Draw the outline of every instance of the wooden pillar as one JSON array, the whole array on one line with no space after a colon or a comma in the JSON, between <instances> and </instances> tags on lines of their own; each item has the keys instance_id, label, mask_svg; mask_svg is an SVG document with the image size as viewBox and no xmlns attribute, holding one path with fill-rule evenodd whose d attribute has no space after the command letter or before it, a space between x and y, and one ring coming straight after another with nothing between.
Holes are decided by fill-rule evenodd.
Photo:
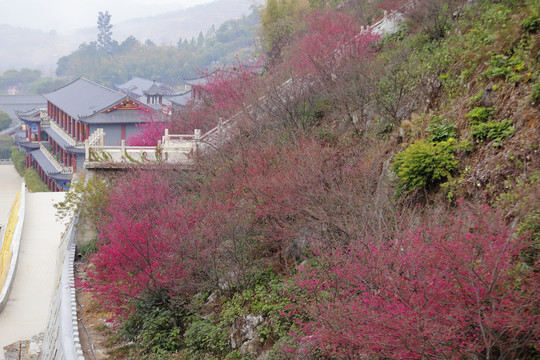
<instances>
[{"instance_id":1,"label":"wooden pillar","mask_svg":"<svg viewBox=\"0 0 540 360\"><path fill-rule=\"evenodd\" d=\"M75 154L72 154L73 171L73 173L76 173L77 169L77 165L76 156Z\"/></svg>"}]
</instances>

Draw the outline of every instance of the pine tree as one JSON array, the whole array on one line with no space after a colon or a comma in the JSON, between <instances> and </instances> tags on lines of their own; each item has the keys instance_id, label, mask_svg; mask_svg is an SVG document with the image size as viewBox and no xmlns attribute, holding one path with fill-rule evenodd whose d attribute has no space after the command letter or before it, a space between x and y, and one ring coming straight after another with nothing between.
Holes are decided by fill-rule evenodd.
<instances>
[{"instance_id":1,"label":"pine tree","mask_svg":"<svg viewBox=\"0 0 540 360\"><path fill-rule=\"evenodd\" d=\"M98 23L97 21L98 29L98 48L106 52L110 52L112 49L112 40L111 38L112 32L111 30L113 26L110 22L111 16L108 11L104 13L100 11L98 17Z\"/></svg>"}]
</instances>

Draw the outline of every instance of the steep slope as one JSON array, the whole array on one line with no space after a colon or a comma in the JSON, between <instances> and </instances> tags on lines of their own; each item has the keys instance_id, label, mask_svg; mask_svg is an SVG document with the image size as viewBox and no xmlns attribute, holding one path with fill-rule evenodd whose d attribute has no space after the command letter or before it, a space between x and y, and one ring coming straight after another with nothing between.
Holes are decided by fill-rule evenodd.
<instances>
[{"instance_id":1,"label":"steep slope","mask_svg":"<svg viewBox=\"0 0 540 360\"><path fill-rule=\"evenodd\" d=\"M335 9L319 3L269 1L266 10L273 13L262 33L282 31L285 38L267 45L274 53L272 63L261 76L239 66L204 87L208 94L203 103L190 104L178 117L169 119L166 126L175 131L211 127L235 115L235 129L212 151L200 155L195 173L181 173L162 165L116 178L103 203L84 208L96 217L100 233L84 286L121 323L116 348L142 358L173 356L182 359L329 359L386 358L517 359L538 357L538 329L540 164L539 87L540 11L535 1L479 1L466 6L464 1L425 1L405 14L407 21L399 32L380 38L362 31L359 10L376 18L383 12L362 1L349 1Z\"/></svg>"}]
</instances>

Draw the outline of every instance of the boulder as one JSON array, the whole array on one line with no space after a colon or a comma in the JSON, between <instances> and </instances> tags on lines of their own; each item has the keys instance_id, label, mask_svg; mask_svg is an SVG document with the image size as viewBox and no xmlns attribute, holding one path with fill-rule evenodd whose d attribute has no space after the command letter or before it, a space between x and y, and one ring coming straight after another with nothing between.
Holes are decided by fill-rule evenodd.
<instances>
[{"instance_id":1,"label":"boulder","mask_svg":"<svg viewBox=\"0 0 540 360\"><path fill-rule=\"evenodd\" d=\"M252 355L257 356L261 351L261 345L258 338L257 328L264 320L262 316L248 315L242 315L235 320L230 333L229 338L232 349L238 349L242 355Z\"/></svg>"}]
</instances>

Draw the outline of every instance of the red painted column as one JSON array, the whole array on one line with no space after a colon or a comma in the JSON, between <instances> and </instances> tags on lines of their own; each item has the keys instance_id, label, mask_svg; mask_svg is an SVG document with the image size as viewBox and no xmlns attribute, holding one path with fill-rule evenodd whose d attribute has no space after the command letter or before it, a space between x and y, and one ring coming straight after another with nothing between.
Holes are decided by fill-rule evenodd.
<instances>
[{"instance_id":1,"label":"red painted column","mask_svg":"<svg viewBox=\"0 0 540 360\"><path fill-rule=\"evenodd\" d=\"M72 159L73 169L73 173L76 173L77 169L77 165L76 156L75 154L72 154Z\"/></svg>"},{"instance_id":2,"label":"red painted column","mask_svg":"<svg viewBox=\"0 0 540 360\"><path fill-rule=\"evenodd\" d=\"M126 128L125 124L122 124L121 127L121 140L126 140Z\"/></svg>"}]
</instances>

